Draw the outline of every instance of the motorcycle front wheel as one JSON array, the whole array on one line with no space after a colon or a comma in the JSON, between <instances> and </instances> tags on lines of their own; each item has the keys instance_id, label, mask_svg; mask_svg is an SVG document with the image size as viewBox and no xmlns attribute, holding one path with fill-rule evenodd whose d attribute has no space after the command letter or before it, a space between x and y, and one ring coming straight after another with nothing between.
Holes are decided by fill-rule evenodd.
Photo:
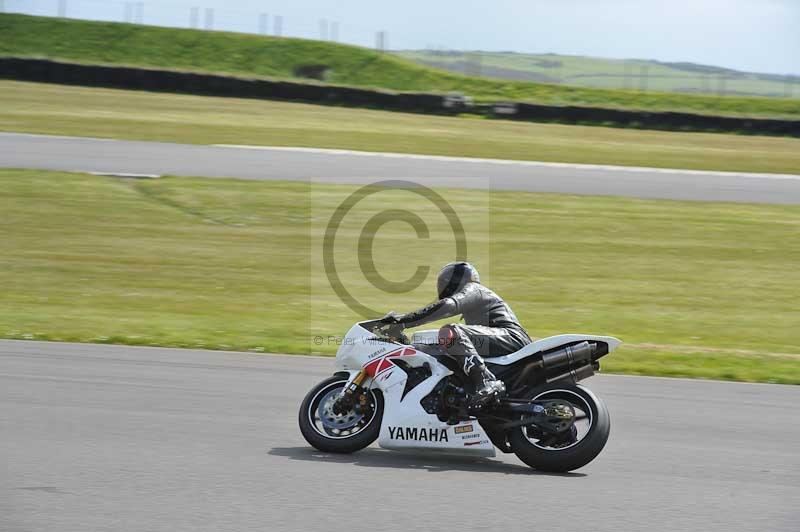
<instances>
[{"instance_id":1,"label":"motorcycle front wheel","mask_svg":"<svg viewBox=\"0 0 800 532\"><path fill-rule=\"evenodd\" d=\"M300 430L307 442L320 451L334 453L351 453L365 448L378 438L383 411L383 396L374 390L367 390L367 401L365 405L358 404L350 411L338 414L333 412L333 404L344 389L348 379L342 376L333 376L316 385L306 396L301 404L298 418Z\"/></svg>"},{"instance_id":2,"label":"motorcycle front wheel","mask_svg":"<svg viewBox=\"0 0 800 532\"><path fill-rule=\"evenodd\" d=\"M608 410L604 403L589 390L581 386L569 383L553 383L536 391L531 400L542 404L561 405L572 411L572 422L567 430L560 434L547 434L531 426L516 427L508 431L508 440L515 455L528 465L538 470L552 472L567 472L584 466L593 460L604 448L610 433L610 418Z\"/></svg>"}]
</instances>

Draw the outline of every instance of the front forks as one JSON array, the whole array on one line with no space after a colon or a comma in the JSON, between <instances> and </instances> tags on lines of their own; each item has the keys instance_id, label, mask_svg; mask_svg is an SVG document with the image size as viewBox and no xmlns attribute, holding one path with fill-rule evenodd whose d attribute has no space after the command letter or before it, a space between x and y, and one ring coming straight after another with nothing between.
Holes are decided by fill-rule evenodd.
<instances>
[{"instance_id":1,"label":"front forks","mask_svg":"<svg viewBox=\"0 0 800 532\"><path fill-rule=\"evenodd\" d=\"M340 415L350 411L355 407L355 401L356 397L362 397L362 385L368 376L363 367L356 376L350 381L332 406L332 410L335 414Z\"/></svg>"}]
</instances>

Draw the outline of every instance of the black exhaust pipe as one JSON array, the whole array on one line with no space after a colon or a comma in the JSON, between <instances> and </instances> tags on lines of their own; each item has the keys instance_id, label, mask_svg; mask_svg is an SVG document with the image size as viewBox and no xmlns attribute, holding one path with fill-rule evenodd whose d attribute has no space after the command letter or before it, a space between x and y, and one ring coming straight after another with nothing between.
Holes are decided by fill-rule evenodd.
<instances>
[{"instance_id":1,"label":"black exhaust pipe","mask_svg":"<svg viewBox=\"0 0 800 532\"><path fill-rule=\"evenodd\" d=\"M585 341L581 343L563 348L551 353L544 354L541 359L544 369L548 371L564 366L575 367L590 364L592 360L592 356L596 350L598 344Z\"/></svg>"},{"instance_id":2,"label":"black exhaust pipe","mask_svg":"<svg viewBox=\"0 0 800 532\"><path fill-rule=\"evenodd\" d=\"M572 380L574 383L592 376L595 372L591 364L587 364L576 369L571 369L568 371L558 375L546 378L547 384L562 380Z\"/></svg>"},{"instance_id":3,"label":"black exhaust pipe","mask_svg":"<svg viewBox=\"0 0 800 532\"><path fill-rule=\"evenodd\" d=\"M586 378L594 374L593 362L592 357L598 350L598 344L585 341L578 344L565 347L543 355L527 364L514 380L513 389L518 391L525 386L531 376L537 374L548 383L567 378L581 379Z\"/></svg>"}]
</instances>

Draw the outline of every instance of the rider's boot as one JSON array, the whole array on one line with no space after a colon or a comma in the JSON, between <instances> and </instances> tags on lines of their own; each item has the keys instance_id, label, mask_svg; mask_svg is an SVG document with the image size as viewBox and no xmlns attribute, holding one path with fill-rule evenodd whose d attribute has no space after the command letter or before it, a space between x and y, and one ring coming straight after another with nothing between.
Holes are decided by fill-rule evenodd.
<instances>
[{"instance_id":1,"label":"rider's boot","mask_svg":"<svg viewBox=\"0 0 800 532\"><path fill-rule=\"evenodd\" d=\"M473 383L475 390L474 394L470 395L467 400L469 409L480 409L495 402L505 393L506 389L504 383L496 378L486 366L482 358L478 355L473 355L466 358L464 362L464 371Z\"/></svg>"},{"instance_id":2,"label":"rider's boot","mask_svg":"<svg viewBox=\"0 0 800 532\"><path fill-rule=\"evenodd\" d=\"M489 371L471 339L459 326L450 324L442 327L439 333L440 345L444 346L448 354L463 357L463 372L472 382L475 393L467 397L467 409L478 410L498 400L499 396L505 393L505 385Z\"/></svg>"}]
</instances>

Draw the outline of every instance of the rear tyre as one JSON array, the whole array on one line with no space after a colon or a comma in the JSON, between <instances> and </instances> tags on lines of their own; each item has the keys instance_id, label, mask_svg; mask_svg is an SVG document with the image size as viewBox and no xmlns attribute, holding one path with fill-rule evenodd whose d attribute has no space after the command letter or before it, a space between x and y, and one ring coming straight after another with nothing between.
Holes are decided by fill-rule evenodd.
<instances>
[{"instance_id":1,"label":"rear tyre","mask_svg":"<svg viewBox=\"0 0 800 532\"><path fill-rule=\"evenodd\" d=\"M333 376L316 385L306 396L301 404L298 419L301 432L307 442L320 451L332 453L351 453L365 448L378 438L383 411L383 399L379 391L367 390L367 403L363 406L358 405L348 412L336 415L332 410L332 404L342 391L347 383L347 378L342 376Z\"/></svg>"},{"instance_id":2,"label":"rear tyre","mask_svg":"<svg viewBox=\"0 0 800 532\"><path fill-rule=\"evenodd\" d=\"M554 383L537 390L531 401L556 401L569 403L573 406L576 420L570 429L556 436L547 435L529 426L516 427L508 431L508 440L513 451L521 461L538 470L552 472L567 472L584 466L593 460L604 448L610 433L610 417L606 405L590 391L578 385L565 383Z\"/></svg>"}]
</instances>

